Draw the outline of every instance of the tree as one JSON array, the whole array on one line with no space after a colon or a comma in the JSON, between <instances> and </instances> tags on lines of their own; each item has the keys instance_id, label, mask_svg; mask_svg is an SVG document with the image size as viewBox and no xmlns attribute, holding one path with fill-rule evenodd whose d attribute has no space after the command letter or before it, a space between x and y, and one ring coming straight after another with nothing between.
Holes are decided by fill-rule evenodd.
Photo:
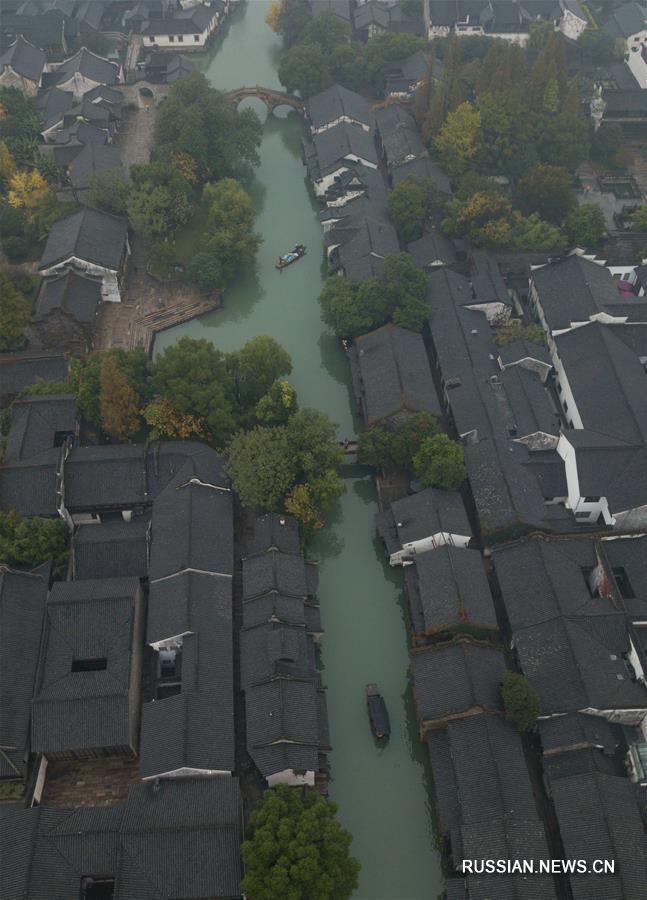
<instances>
[{"instance_id":1,"label":"tree","mask_svg":"<svg viewBox=\"0 0 647 900\"><path fill-rule=\"evenodd\" d=\"M574 208L568 215L564 224L565 230L570 244L584 248L593 248L598 247L605 232L605 219L601 209L596 203L586 203Z\"/></svg>"},{"instance_id":2,"label":"tree","mask_svg":"<svg viewBox=\"0 0 647 900\"><path fill-rule=\"evenodd\" d=\"M265 18L266 23L275 33L279 33L281 13L281 4L280 0L272 0L268 7L268 11Z\"/></svg>"},{"instance_id":3,"label":"tree","mask_svg":"<svg viewBox=\"0 0 647 900\"><path fill-rule=\"evenodd\" d=\"M481 120L476 140L477 150L474 162L480 172L496 175L519 177L531 166L539 161L536 143L533 139L531 121L526 109L518 82L511 81L507 90L480 95L478 101Z\"/></svg>"},{"instance_id":4,"label":"tree","mask_svg":"<svg viewBox=\"0 0 647 900\"><path fill-rule=\"evenodd\" d=\"M624 53L624 41L620 41L621 47L608 32L600 28L588 28L580 35L576 46L582 62L586 65L602 66L622 60Z\"/></svg>"},{"instance_id":5,"label":"tree","mask_svg":"<svg viewBox=\"0 0 647 900\"><path fill-rule=\"evenodd\" d=\"M310 486L306 484L299 484L294 487L287 496L285 502L285 512L293 516L299 523L303 534L307 537L323 527L323 521L312 497Z\"/></svg>"},{"instance_id":6,"label":"tree","mask_svg":"<svg viewBox=\"0 0 647 900\"><path fill-rule=\"evenodd\" d=\"M296 391L284 380L277 380L271 386L267 393L262 396L256 405L255 412L255 417L259 424L271 426L287 424L288 419L297 411L297 398Z\"/></svg>"},{"instance_id":7,"label":"tree","mask_svg":"<svg viewBox=\"0 0 647 900\"><path fill-rule=\"evenodd\" d=\"M426 275L415 264L411 256L407 253L392 254L385 258L383 267L379 280L382 290L386 298L388 311L392 312L406 304L407 300L414 300L423 301L426 295L427 281Z\"/></svg>"},{"instance_id":8,"label":"tree","mask_svg":"<svg viewBox=\"0 0 647 900\"><path fill-rule=\"evenodd\" d=\"M501 683L501 694L507 719L513 722L519 731L524 732L531 731L535 726L537 719L541 712L539 697L524 676L516 672L508 671L503 675Z\"/></svg>"},{"instance_id":9,"label":"tree","mask_svg":"<svg viewBox=\"0 0 647 900\"><path fill-rule=\"evenodd\" d=\"M101 368L104 357L111 356L135 393L138 407L146 404L152 397L150 382L150 364L147 353L142 349L130 350L115 349L93 354L81 368L78 377L77 403L85 418L96 425L101 425L100 393L101 389Z\"/></svg>"},{"instance_id":10,"label":"tree","mask_svg":"<svg viewBox=\"0 0 647 900\"><path fill-rule=\"evenodd\" d=\"M120 369L115 357L107 354L101 359L100 376L100 391L99 400L101 428L107 435L120 441L128 441L138 430L141 423L137 395L126 376Z\"/></svg>"},{"instance_id":11,"label":"tree","mask_svg":"<svg viewBox=\"0 0 647 900\"><path fill-rule=\"evenodd\" d=\"M238 401L243 409L248 409L256 405L271 388L279 377L289 375L293 370L290 356L275 339L267 335L260 335L247 342L241 350L229 354L227 358L228 371L233 380Z\"/></svg>"},{"instance_id":12,"label":"tree","mask_svg":"<svg viewBox=\"0 0 647 900\"><path fill-rule=\"evenodd\" d=\"M386 76L393 63L406 58L419 50L425 50L427 46L426 42L422 39L406 33L398 33L388 32L372 37L364 49L366 80L372 87L376 94L381 94L384 89Z\"/></svg>"},{"instance_id":13,"label":"tree","mask_svg":"<svg viewBox=\"0 0 647 900\"><path fill-rule=\"evenodd\" d=\"M647 232L647 206L640 206L631 215L632 230L636 232Z\"/></svg>"},{"instance_id":14,"label":"tree","mask_svg":"<svg viewBox=\"0 0 647 900\"><path fill-rule=\"evenodd\" d=\"M481 113L468 102L464 102L453 112L449 113L446 120L434 142L442 164L451 177L458 177L466 172L470 167L477 152L477 135L481 122Z\"/></svg>"},{"instance_id":15,"label":"tree","mask_svg":"<svg viewBox=\"0 0 647 900\"><path fill-rule=\"evenodd\" d=\"M160 238L172 236L177 229L187 222L191 214L191 187L178 171L169 164L158 162L150 164L132 166L130 171L132 186L126 203L129 218L135 230L148 238Z\"/></svg>"},{"instance_id":16,"label":"tree","mask_svg":"<svg viewBox=\"0 0 647 900\"><path fill-rule=\"evenodd\" d=\"M300 42L317 44L326 56L333 52L336 47L350 43L350 25L331 11L324 11L315 16L304 30Z\"/></svg>"},{"instance_id":17,"label":"tree","mask_svg":"<svg viewBox=\"0 0 647 900\"><path fill-rule=\"evenodd\" d=\"M288 439L287 429L282 426L270 428L262 426L257 426L249 431L238 431L232 439L227 449L227 471L235 490L239 495L243 505L250 508L258 507L270 511L279 511L282 507L286 496L294 485L297 471L296 463L291 454Z\"/></svg>"},{"instance_id":18,"label":"tree","mask_svg":"<svg viewBox=\"0 0 647 900\"><path fill-rule=\"evenodd\" d=\"M193 416L203 421L212 443L217 447L223 446L236 427L233 403L233 387L227 372L225 355L219 351L207 340L183 337L175 344L168 347L154 359L151 372L150 385L155 394L168 398L179 414Z\"/></svg>"},{"instance_id":19,"label":"tree","mask_svg":"<svg viewBox=\"0 0 647 900\"><path fill-rule=\"evenodd\" d=\"M51 395L72 394L76 392L74 386L67 381L55 381L38 378L35 382L25 387L21 394L25 396L44 396Z\"/></svg>"},{"instance_id":20,"label":"tree","mask_svg":"<svg viewBox=\"0 0 647 900\"><path fill-rule=\"evenodd\" d=\"M512 247L530 250L548 250L553 249L558 250L562 249L565 243L563 235L558 227L540 218L539 213L532 213L529 217L524 217L519 213L515 211L512 217L512 227L510 238Z\"/></svg>"},{"instance_id":21,"label":"tree","mask_svg":"<svg viewBox=\"0 0 647 900\"><path fill-rule=\"evenodd\" d=\"M401 424L392 429L376 425L360 434L358 442L358 458L361 463L377 468L395 466L412 469L414 459L425 439L439 433L439 426L436 417L424 410L409 415Z\"/></svg>"},{"instance_id":22,"label":"tree","mask_svg":"<svg viewBox=\"0 0 647 900\"><path fill-rule=\"evenodd\" d=\"M432 179L409 176L397 185L390 193L388 199L389 213L401 239L405 243L409 243L422 237L425 225L434 211L441 209L442 204L436 184Z\"/></svg>"},{"instance_id":23,"label":"tree","mask_svg":"<svg viewBox=\"0 0 647 900\"><path fill-rule=\"evenodd\" d=\"M0 141L0 187L4 193L4 191L9 181L16 171L15 163L7 145L4 141Z\"/></svg>"},{"instance_id":24,"label":"tree","mask_svg":"<svg viewBox=\"0 0 647 900\"><path fill-rule=\"evenodd\" d=\"M154 440L165 439L179 439L184 440L194 437L202 437L202 423L199 418L178 412L168 398L160 397L150 402L143 410L143 417L151 429L150 437Z\"/></svg>"},{"instance_id":25,"label":"tree","mask_svg":"<svg viewBox=\"0 0 647 900\"><path fill-rule=\"evenodd\" d=\"M561 166L541 164L532 168L517 183L514 193L514 204L526 215L536 212L544 219L555 224L560 224L575 204L575 198L571 187L569 173Z\"/></svg>"},{"instance_id":26,"label":"tree","mask_svg":"<svg viewBox=\"0 0 647 900\"><path fill-rule=\"evenodd\" d=\"M545 46L554 29L552 22L548 20L539 18L530 22L529 29L529 47L534 50L538 50Z\"/></svg>"},{"instance_id":27,"label":"tree","mask_svg":"<svg viewBox=\"0 0 647 900\"><path fill-rule=\"evenodd\" d=\"M188 153L180 151L170 153L169 162L172 167L183 177L185 181L191 185L195 185L198 180L198 173L196 160Z\"/></svg>"},{"instance_id":28,"label":"tree","mask_svg":"<svg viewBox=\"0 0 647 900\"><path fill-rule=\"evenodd\" d=\"M25 342L23 331L31 317L31 302L18 290L4 273L0 271L0 350L5 351L23 349Z\"/></svg>"},{"instance_id":29,"label":"tree","mask_svg":"<svg viewBox=\"0 0 647 900\"><path fill-rule=\"evenodd\" d=\"M39 172L35 170L16 171L9 181L9 188L7 196L8 202L11 206L24 212L25 220L29 223L33 222L38 211L55 202L55 196L52 188Z\"/></svg>"},{"instance_id":30,"label":"tree","mask_svg":"<svg viewBox=\"0 0 647 900\"><path fill-rule=\"evenodd\" d=\"M415 474L424 487L435 487L447 490L457 490L465 480L466 472L464 461L464 452L461 444L452 440L445 434L437 434L423 440L413 460Z\"/></svg>"},{"instance_id":31,"label":"tree","mask_svg":"<svg viewBox=\"0 0 647 900\"><path fill-rule=\"evenodd\" d=\"M178 153L187 154L195 163L197 180L204 181L236 176L250 166L259 164L258 151L262 135L262 127L257 115L248 109L239 112L231 106L221 92L211 87L202 73L193 72L174 83L167 99L159 108L156 119L154 137L157 157L168 160Z\"/></svg>"},{"instance_id":32,"label":"tree","mask_svg":"<svg viewBox=\"0 0 647 900\"><path fill-rule=\"evenodd\" d=\"M329 471L336 473L342 459L342 454L337 442L336 427L326 414L312 408L304 408L296 413L289 419L286 430L291 456L296 466L300 479L309 482L315 495L315 483ZM334 496L317 498L325 506L328 500L333 501L343 493L343 484L328 484ZM325 486L320 484L319 489L324 490Z\"/></svg>"},{"instance_id":33,"label":"tree","mask_svg":"<svg viewBox=\"0 0 647 900\"><path fill-rule=\"evenodd\" d=\"M202 251L198 251L191 259L186 269L186 275L187 279L205 291L210 291L224 287L225 282L222 265L219 259L212 252Z\"/></svg>"},{"instance_id":34,"label":"tree","mask_svg":"<svg viewBox=\"0 0 647 900\"><path fill-rule=\"evenodd\" d=\"M333 276L328 278L324 284L319 298L322 319L337 335L343 338L348 338L370 329L371 322L356 306L357 287L347 276Z\"/></svg>"},{"instance_id":35,"label":"tree","mask_svg":"<svg viewBox=\"0 0 647 900\"><path fill-rule=\"evenodd\" d=\"M100 174L93 173L90 178L89 200L91 205L112 214L119 215L125 214L132 187L116 170L110 170Z\"/></svg>"},{"instance_id":36,"label":"tree","mask_svg":"<svg viewBox=\"0 0 647 900\"><path fill-rule=\"evenodd\" d=\"M324 90L332 85L333 81L326 56L321 47L311 42L305 42L296 45L289 49L281 58L278 69L279 79L288 92L298 91L301 96L306 99Z\"/></svg>"},{"instance_id":37,"label":"tree","mask_svg":"<svg viewBox=\"0 0 647 900\"><path fill-rule=\"evenodd\" d=\"M537 344L541 346L545 346L546 342L545 332L540 325L534 324L524 326L521 320L517 319L510 319L497 330L496 337L497 346L504 346L517 341L525 341Z\"/></svg>"},{"instance_id":38,"label":"tree","mask_svg":"<svg viewBox=\"0 0 647 900\"><path fill-rule=\"evenodd\" d=\"M67 543L68 532L65 524L60 518L50 519L36 517L25 520L17 511L11 510L7 512L0 512L0 563L9 566L34 567L46 562L52 561L54 576L58 578L64 577L68 554Z\"/></svg>"},{"instance_id":39,"label":"tree","mask_svg":"<svg viewBox=\"0 0 647 900\"><path fill-rule=\"evenodd\" d=\"M447 215L442 224L443 229L447 234L458 235L467 234L475 245L493 247L506 245L511 241L512 227L512 208L509 200L501 194L476 192L468 201L464 202L454 197L446 206Z\"/></svg>"},{"instance_id":40,"label":"tree","mask_svg":"<svg viewBox=\"0 0 647 900\"><path fill-rule=\"evenodd\" d=\"M360 864L350 854L351 836L336 820L337 805L315 792L302 793L284 784L265 792L263 799L250 818L247 840L243 844L241 850L246 872L240 887L251 900L274 900L279 897L291 900L348 900L357 886Z\"/></svg>"},{"instance_id":41,"label":"tree","mask_svg":"<svg viewBox=\"0 0 647 900\"><path fill-rule=\"evenodd\" d=\"M278 33L282 35L286 47L289 48L301 40L303 33L312 19L311 10L306 0L281 0L280 9Z\"/></svg>"},{"instance_id":42,"label":"tree","mask_svg":"<svg viewBox=\"0 0 647 900\"><path fill-rule=\"evenodd\" d=\"M214 184L210 183L205 185L203 191L203 202L208 210L204 242L208 251L216 256L222 269L223 286L229 282L241 268L253 264L261 239L253 230L255 214L250 197L239 182L227 177Z\"/></svg>"}]
</instances>

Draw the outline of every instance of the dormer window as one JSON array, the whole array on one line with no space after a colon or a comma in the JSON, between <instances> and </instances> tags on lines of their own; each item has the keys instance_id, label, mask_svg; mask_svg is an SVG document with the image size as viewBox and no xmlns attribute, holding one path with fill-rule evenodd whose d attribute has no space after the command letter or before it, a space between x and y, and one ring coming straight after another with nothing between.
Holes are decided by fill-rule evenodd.
<instances>
[{"instance_id":1,"label":"dormer window","mask_svg":"<svg viewBox=\"0 0 647 900\"><path fill-rule=\"evenodd\" d=\"M168 648L158 650L157 665L157 676L155 696L157 700L163 699L181 693L182 684L181 677L182 655L181 648L174 649Z\"/></svg>"},{"instance_id":2,"label":"dormer window","mask_svg":"<svg viewBox=\"0 0 647 900\"><path fill-rule=\"evenodd\" d=\"M81 879L80 900L113 900L114 894L115 878L107 876L83 876Z\"/></svg>"},{"instance_id":3,"label":"dormer window","mask_svg":"<svg viewBox=\"0 0 647 900\"><path fill-rule=\"evenodd\" d=\"M94 658L81 658L73 659L71 667L71 672L83 672L102 671L107 669L107 657L96 657Z\"/></svg>"}]
</instances>

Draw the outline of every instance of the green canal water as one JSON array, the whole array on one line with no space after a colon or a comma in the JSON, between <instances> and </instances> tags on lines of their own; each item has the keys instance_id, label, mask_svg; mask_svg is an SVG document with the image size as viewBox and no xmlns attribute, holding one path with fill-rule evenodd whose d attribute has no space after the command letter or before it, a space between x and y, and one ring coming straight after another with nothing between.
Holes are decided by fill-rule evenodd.
<instances>
[{"instance_id":1,"label":"green canal water","mask_svg":"<svg viewBox=\"0 0 647 900\"><path fill-rule=\"evenodd\" d=\"M339 818L354 836L352 849L363 865L356 897L360 900L435 900L443 888L439 858L435 848L424 754L418 740L408 680L407 640L404 620L401 573L390 570L375 537L376 496L370 475L358 467L347 469L346 492L328 525L309 549L309 554L320 561L320 601L324 633L322 659L324 681L328 688L328 707L332 746L330 795L339 805ZM210 339L220 350L236 349L256 334L271 334L291 353L294 369L290 380L298 392L300 404L322 409L338 424L340 438L357 433L348 367L342 350L320 321L317 299L322 282L322 234L300 160L300 143L304 127L298 115L281 110L265 122L260 165L250 188L258 214L257 228L263 239L255 270L243 276L226 292L224 309L158 335L156 351L164 348L184 334ZM234 12L226 33L201 65L214 87L225 90L246 84L280 88L276 72L280 43L264 22L268 4L262 0L251 0ZM389 706L393 733L387 746L378 748L370 732L365 705L365 684L376 680ZM298 242L308 245L306 257L281 274L273 267L277 257ZM264 119L263 105L249 101Z\"/></svg>"}]
</instances>

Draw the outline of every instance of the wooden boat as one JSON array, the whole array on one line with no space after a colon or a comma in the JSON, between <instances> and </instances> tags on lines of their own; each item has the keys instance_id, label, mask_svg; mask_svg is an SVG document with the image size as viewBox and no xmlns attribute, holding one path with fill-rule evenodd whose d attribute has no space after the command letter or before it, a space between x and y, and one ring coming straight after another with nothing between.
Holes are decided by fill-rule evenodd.
<instances>
[{"instance_id":1,"label":"wooden boat","mask_svg":"<svg viewBox=\"0 0 647 900\"><path fill-rule=\"evenodd\" d=\"M376 738L381 740L389 738L391 729L389 717L384 698L380 694L377 684L371 683L366 686L367 707L372 730Z\"/></svg>"},{"instance_id":2,"label":"wooden boat","mask_svg":"<svg viewBox=\"0 0 647 900\"><path fill-rule=\"evenodd\" d=\"M306 247L301 244L297 244L290 253L280 256L276 264L276 268L280 270L292 264L305 255L306 251Z\"/></svg>"}]
</instances>

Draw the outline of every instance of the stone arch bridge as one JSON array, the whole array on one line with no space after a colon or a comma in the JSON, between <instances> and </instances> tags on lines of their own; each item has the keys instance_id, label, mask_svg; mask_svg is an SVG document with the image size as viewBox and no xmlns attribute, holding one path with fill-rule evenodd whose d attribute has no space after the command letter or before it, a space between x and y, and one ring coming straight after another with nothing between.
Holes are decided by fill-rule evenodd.
<instances>
[{"instance_id":1,"label":"stone arch bridge","mask_svg":"<svg viewBox=\"0 0 647 900\"><path fill-rule=\"evenodd\" d=\"M231 104L236 106L244 99L248 97L255 97L261 100L267 108L269 114L273 113L275 109L281 106L288 106L304 116L306 109L305 101L293 95L283 92L256 85L257 86L244 86L226 93L226 97Z\"/></svg>"}]
</instances>

